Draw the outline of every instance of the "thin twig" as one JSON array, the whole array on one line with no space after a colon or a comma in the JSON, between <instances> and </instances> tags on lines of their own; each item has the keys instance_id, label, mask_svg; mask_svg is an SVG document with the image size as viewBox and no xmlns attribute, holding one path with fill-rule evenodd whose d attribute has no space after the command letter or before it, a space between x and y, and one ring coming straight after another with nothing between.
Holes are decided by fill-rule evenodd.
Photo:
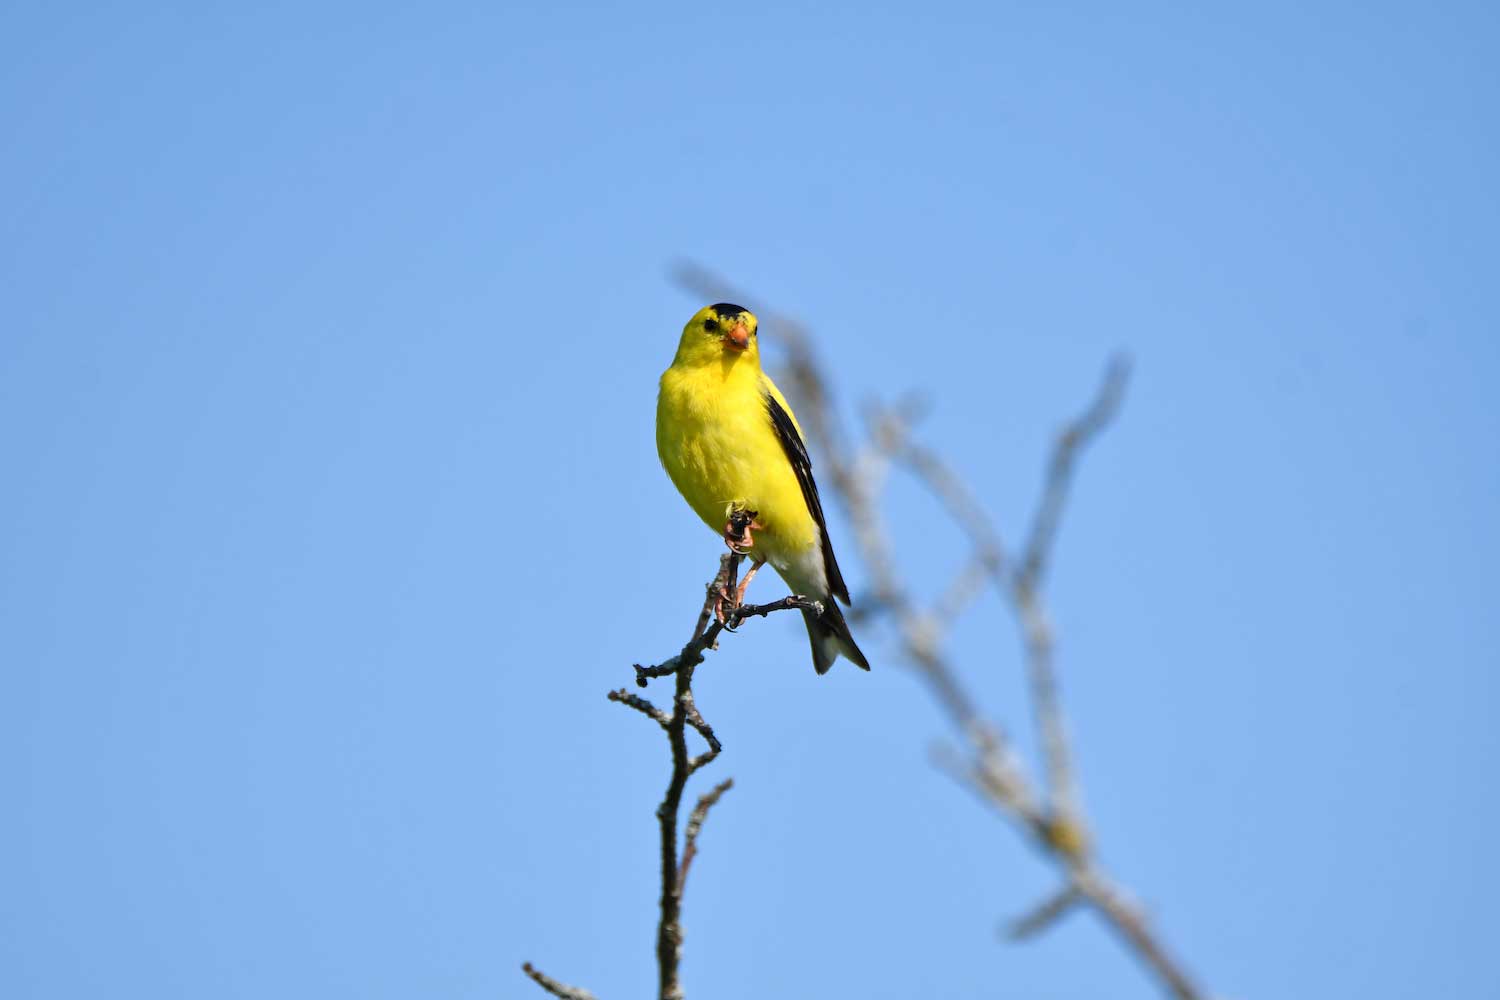
<instances>
[{"instance_id":1,"label":"thin twig","mask_svg":"<svg viewBox=\"0 0 1500 1000\"><path fill-rule=\"evenodd\" d=\"M723 750L712 729L697 710L695 703L689 702L686 722L693 727L706 742L711 752L716 754Z\"/></svg>"},{"instance_id":2,"label":"thin twig","mask_svg":"<svg viewBox=\"0 0 1500 1000\"><path fill-rule=\"evenodd\" d=\"M798 595L789 595L775 601L757 605L740 605L727 615L727 621L723 626L725 630L734 631L745 621L753 617L764 617L776 611L798 609L811 611L816 615L821 615L824 609L822 603L816 600Z\"/></svg>"},{"instance_id":3,"label":"thin twig","mask_svg":"<svg viewBox=\"0 0 1500 1000\"><path fill-rule=\"evenodd\" d=\"M1048 897L1030 911L1010 923L1006 931L1007 936L1014 940L1021 940L1035 935L1051 926L1073 908L1083 897L1077 885L1070 883L1057 892Z\"/></svg>"},{"instance_id":4,"label":"thin twig","mask_svg":"<svg viewBox=\"0 0 1500 1000\"><path fill-rule=\"evenodd\" d=\"M1042 499L1034 516L1018 574L1018 581L1033 590L1040 582L1053 546L1079 454L1115 418L1127 384L1130 367L1128 359L1121 354L1110 359L1096 395L1086 410L1064 428L1056 440L1047 471Z\"/></svg>"},{"instance_id":5,"label":"thin twig","mask_svg":"<svg viewBox=\"0 0 1500 1000\"><path fill-rule=\"evenodd\" d=\"M623 688L610 691L607 696L608 700L624 704L644 714L655 721L665 729L670 723L670 716L664 711L658 708L646 699Z\"/></svg>"},{"instance_id":6,"label":"thin twig","mask_svg":"<svg viewBox=\"0 0 1500 1000\"><path fill-rule=\"evenodd\" d=\"M595 995L584 989L564 984L546 975L527 962L522 965L523 972L551 995L567 1000L596 1000Z\"/></svg>"},{"instance_id":7,"label":"thin twig","mask_svg":"<svg viewBox=\"0 0 1500 1000\"><path fill-rule=\"evenodd\" d=\"M713 579L706 585L706 596L692 635L694 640L698 639L705 631L719 595L726 592L729 578L733 571L732 566L734 561L729 553L721 558L720 569Z\"/></svg>"},{"instance_id":8,"label":"thin twig","mask_svg":"<svg viewBox=\"0 0 1500 1000\"><path fill-rule=\"evenodd\" d=\"M733 778L726 778L709 791L701 796L691 813L685 830L684 845L678 879L679 887L684 887L691 864L697 853L697 839L710 809L715 805L726 791L733 787Z\"/></svg>"}]
</instances>

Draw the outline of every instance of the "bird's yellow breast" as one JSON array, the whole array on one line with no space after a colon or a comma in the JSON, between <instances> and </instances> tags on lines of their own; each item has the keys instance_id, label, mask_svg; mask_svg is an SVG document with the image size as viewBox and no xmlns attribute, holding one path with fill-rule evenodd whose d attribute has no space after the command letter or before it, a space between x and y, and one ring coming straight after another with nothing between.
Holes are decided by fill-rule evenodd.
<instances>
[{"instance_id":1,"label":"bird's yellow breast","mask_svg":"<svg viewBox=\"0 0 1500 1000\"><path fill-rule=\"evenodd\" d=\"M748 357L721 364L670 367L661 378L657 414L657 441L659 456L670 478L696 513L717 533L723 531L732 509L739 507L758 512L752 554L783 570L820 541L818 527L806 505L797 477L772 425L765 399L765 377Z\"/></svg>"}]
</instances>

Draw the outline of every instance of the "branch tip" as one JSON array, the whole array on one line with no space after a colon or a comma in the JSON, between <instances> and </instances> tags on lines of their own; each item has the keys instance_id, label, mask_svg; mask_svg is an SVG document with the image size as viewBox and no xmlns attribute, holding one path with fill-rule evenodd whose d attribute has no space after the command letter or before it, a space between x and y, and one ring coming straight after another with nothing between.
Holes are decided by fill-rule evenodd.
<instances>
[{"instance_id":1,"label":"branch tip","mask_svg":"<svg viewBox=\"0 0 1500 1000\"><path fill-rule=\"evenodd\" d=\"M596 1000L595 995L584 989L567 985L548 976L537 969L531 963L527 962L522 964L522 971L548 993L563 1000Z\"/></svg>"}]
</instances>

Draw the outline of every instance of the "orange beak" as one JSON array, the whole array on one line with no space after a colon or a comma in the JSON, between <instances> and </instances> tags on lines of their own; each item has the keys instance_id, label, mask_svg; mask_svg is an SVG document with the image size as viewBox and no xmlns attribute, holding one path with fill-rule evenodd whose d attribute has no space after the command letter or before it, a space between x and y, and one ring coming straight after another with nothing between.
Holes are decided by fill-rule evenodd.
<instances>
[{"instance_id":1,"label":"orange beak","mask_svg":"<svg viewBox=\"0 0 1500 1000\"><path fill-rule=\"evenodd\" d=\"M743 351L749 346L750 333L744 323L738 323L729 329L724 335L723 339L726 346L735 351Z\"/></svg>"}]
</instances>

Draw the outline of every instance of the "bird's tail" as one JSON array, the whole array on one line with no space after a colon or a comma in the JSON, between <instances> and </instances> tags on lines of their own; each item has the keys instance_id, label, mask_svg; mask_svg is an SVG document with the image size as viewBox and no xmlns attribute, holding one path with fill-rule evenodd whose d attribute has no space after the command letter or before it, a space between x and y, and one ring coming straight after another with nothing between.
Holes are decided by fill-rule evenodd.
<instances>
[{"instance_id":1,"label":"bird's tail","mask_svg":"<svg viewBox=\"0 0 1500 1000\"><path fill-rule=\"evenodd\" d=\"M830 596L823 601L823 611L820 617L810 610L802 611L808 632L815 670L820 676L828 671L838 656L842 655L864 670L870 670L868 661L853 639L847 624L834 598Z\"/></svg>"}]
</instances>

